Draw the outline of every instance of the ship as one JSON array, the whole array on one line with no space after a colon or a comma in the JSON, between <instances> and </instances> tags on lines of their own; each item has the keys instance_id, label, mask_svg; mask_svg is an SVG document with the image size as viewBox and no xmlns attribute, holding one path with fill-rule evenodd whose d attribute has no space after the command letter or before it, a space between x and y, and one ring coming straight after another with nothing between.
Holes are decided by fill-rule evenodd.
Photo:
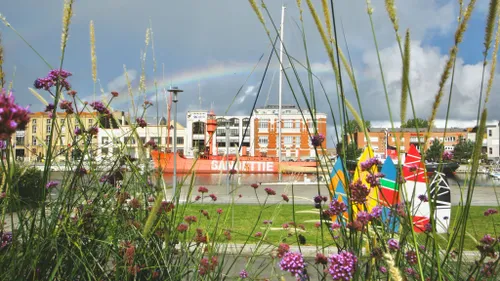
<instances>
[{"instance_id":1,"label":"ship","mask_svg":"<svg viewBox=\"0 0 500 281\"><path fill-rule=\"evenodd\" d=\"M196 158L188 158L178 153L166 152L155 150L151 150L151 156L156 169L160 169L164 173L173 173L174 167L174 158L177 173L190 173L194 171L198 174L207 174L224 172L229 173L262 174L295 173L316 173L317 161L282 161L277 157L252 156L238 155L213 155L213 149L210 144L204 152ZM207 116L207 132L211 141L216 130L217 126L216 116L211 111Z\"/></svg>"}]
</instances>

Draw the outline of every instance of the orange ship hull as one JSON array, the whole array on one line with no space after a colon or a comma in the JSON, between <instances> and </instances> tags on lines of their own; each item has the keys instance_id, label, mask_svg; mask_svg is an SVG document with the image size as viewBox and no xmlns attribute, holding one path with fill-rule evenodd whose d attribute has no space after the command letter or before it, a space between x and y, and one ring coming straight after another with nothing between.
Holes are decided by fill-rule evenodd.
<instances>
[{"instance_id":1,"label":"orange ship hull","mask_svg":"<svg viewBox=\"0 0 500 281\"><path fill-rule=\"evenodd\" d=\"M317 166L316 162L296 161L298 162L282 162L280 166L277 158L273 157L261 157L241 156L236 160L236 156L231 156L227 159L222 156L212 156L208 158L191 159L176 155L176 164L178 173L188 173L192 172L209 174L222 172L234 169L240 173L261 173L276 174L280 171L286 171L288 167L308 167L313 168ZM173 173L174 161L174 154L165 152L156 151L152 151L151 154L154 164L157 169L160 168L165 173ZM236 166L234 164L237 160Z\"/></svg>"}]
</instances>

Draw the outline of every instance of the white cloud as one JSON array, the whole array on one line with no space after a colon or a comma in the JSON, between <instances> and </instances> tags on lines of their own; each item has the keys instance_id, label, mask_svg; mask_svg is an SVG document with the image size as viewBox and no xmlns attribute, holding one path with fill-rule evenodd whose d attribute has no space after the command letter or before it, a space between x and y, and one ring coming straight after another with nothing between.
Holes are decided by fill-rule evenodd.
<instances>
[{"instance_id":1,"label":"white cloud","mask_svg":"<svg viewBox=\"0 0 500 281\"><path fill-rule=\"evenodd\" d=\"M125 73L113 79L107 84L107 88L109 92L114 91L121 91L126 89L127 87L127 80L126 78ZM137 71L133 69L128 69L127 72L128 77L131 83L136 80L137 76Z\"/></svg>"},{"instance_id":2,"label":"white cloud","mask_svg":"<svg viewBox=\"0 0 500 281\"><path fill-rule=\"evenodd\" d=\"M252 86L247 86L247 88L244 93L237 98L236 103L239 104L243 104L248 97L255 97L257 93L255 90L255 86L254 86L250 85Z\"/></svg>"}]
</instances>

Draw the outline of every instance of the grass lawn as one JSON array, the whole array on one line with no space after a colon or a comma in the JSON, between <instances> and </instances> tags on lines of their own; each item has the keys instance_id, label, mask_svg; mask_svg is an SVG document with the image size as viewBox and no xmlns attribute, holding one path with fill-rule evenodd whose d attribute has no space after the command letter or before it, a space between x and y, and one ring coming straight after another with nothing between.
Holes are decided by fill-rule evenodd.
<instances>
[{"instance_id":1,"label":"grass lawn","mask_svg":"<svg viewBox=\"0 0 500 281\"><path fill-rule=\"evenodd\" d=\"M231 206L224 204L200 204L197 203L188 205L184 216L191 215L197 216L198 222L192 225L189 231L194 234L196 228L202 228L208 230L210 238L210 233L216 226L221 233L224 229L231 229L232 243L243 243L250 236L249 244L257 242L260 238L255 238L254 234L258 232L265 234L265 240L270 243L277 245L280 241L285 241L290 244L296 244L295 234L289 237L289 230L283 229L282 224L293 222L293 209L291 203L279 205L270 205L263 209L258 205L246 205L238 204L234 205L234 225L231 226L233 218L230 210ZM476 245L475 238L478 242L485 234L490 234L498 237L500 233L495 233L495 229L500 232L500 215L495 215L488 217L484 217L483 212L491 207L483 206L479 207L475 206L470 208L469 220L467 230L471 234L466 237L465 244L465 249L470 250L474 250ZM318 219L317 210L311 206L301 205L295 205L295 220L297 225L302 224L305 228L305 232L300 232L306 239L306 245L321 245L321 235L319 230L314 226ZM332 244L332 239L325 228L324 245ZM453 225L458 209L457 207L453 207L450 225ZM440 236L442 246L446 245L447 234ZM209 213L210 220L203 216L200 210L205 210ZM221 208L223 212L218 222L217 209ZM272 221L272 224L264 224L264 221ZM306 211L311 213L302 213Z\"/></svg>"}]
</instances>

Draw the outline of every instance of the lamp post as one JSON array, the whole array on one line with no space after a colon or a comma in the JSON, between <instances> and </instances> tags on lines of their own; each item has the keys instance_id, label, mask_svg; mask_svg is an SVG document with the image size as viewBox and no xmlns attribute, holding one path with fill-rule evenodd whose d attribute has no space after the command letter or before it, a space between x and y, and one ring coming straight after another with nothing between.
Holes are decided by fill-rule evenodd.
<instances>
[{"instance_id":1,"label":"lamp post","mask_svg":"<svg viewBox=\"0 0 500 281\"><path fill-rule=\"evenodd\" d=\"M174 155L173 160L173 201L175 201L176 194L177 180L177 165L176 167L177 161L176 162L177 154L177 105L178 97L177 99L177 94L184 91L176 87L172 87L172 85L168 91L168 92L173 93L173 100L172 100L174 104L173 108L174 110L174 116L173 120L174 122L173 143L173 150Z\"/></svg>"}]
</instances>

